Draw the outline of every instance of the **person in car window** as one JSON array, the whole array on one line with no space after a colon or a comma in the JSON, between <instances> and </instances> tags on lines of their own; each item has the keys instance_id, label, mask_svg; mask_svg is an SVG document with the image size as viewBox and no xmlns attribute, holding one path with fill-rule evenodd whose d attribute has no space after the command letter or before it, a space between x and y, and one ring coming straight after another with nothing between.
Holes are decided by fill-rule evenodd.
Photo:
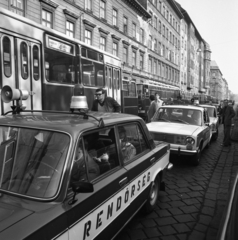
<instances>
[{"instance_id":1,"label":"person in car window","mask_svg":"<svg viewBox=\"0 0 238 240\"><path fill-rule=\"evenodd\" d=\"M92 111L105 112L121 112L121 107L115 99L111 97L105 96L105 90L101 88L97 89L95 94L96 98L93 102Z\"/></svg>"},{"instance_id":2,"label":"person in car window","mask_svg":"<svg viewBox=\"0 0 238 240\"><path fill-rule=\"evenodd\" d=\"M75 181L83 180L87 180L86 170L86 166L87 164L88 174L88 180L90 181L99 176L100 174L100 170L98 165L92 157L92 155L91 157L85 148L85 151L83 153L83 149L82 140L80 140L76 151L76 155L75 157L74 164L72 172L72 180ZM87 144L88 143L85 143L85 147Z\"/></svg>"},{"instance_id":3,"label":"person in car window","mask_svg":"<svg viewBox=\"0 0 238 240\"><path fill-rule=\"evenodd\" d=\"M136 149L132 144L128 142L127 136L125 128L121 126L121 127L118 128L119 133L120 145L123 156L124 163L125 162L131 160L136 154Z\"/></svg>"},{"instance_id":4,"label":"person in car window","mask_svg":"<svg viewBox=\"0 0 238 240\"><path fill-rule=\"evenodd\" d=\"M191 124L200 125L201 125L201 115L200 111L193 111L193 113L191 117Z\"/></svg>"}]
</instances>

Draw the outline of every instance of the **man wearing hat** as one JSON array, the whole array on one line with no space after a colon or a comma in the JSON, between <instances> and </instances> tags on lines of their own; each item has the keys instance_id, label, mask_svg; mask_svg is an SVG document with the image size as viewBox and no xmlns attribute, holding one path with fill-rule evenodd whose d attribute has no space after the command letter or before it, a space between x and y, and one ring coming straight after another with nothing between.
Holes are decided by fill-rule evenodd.
<instances>
[{"instance_id":1,"label":"man wearing hat","mask_svg":"<svg viewBox=\"0 0 238 240\"><path fill-rule=\"evenodd\" d=\"M222 146L227 147L231 145L230 132L231 131L232 119L235 115L235 111L234 111L233 107L228 105L228 101L226 98L223 102L223 108L221 110L222 122L224 125L224 137Z\"/></svg>"}]
</instances>

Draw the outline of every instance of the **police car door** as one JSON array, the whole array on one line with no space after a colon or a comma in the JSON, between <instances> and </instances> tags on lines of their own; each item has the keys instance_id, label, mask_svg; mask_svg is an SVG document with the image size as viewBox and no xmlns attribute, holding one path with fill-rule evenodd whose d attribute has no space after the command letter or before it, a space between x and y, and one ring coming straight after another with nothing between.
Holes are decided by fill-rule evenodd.
<instances>
[{"instance_id":1,"label":"police car door","mask_svg":"<svg viewBox=\"0 0 238 240\"><path fill-rule=\"evenodd\" d=\"M208 115L208 113L206 109L205 108L203 113L204 115L204 131L203 129L204 137L204 146L203 144L204 148L210 141L212 136L212 128L210 123L210 119Z\"/></svg>"},{"instance_id":2,"label":"police car door","mask_svg":"<svg viewBox=\"0 0 238 240\"><path fill-rule=\"evenodd\" d=\"M73 167L71 175L71 181L87 181L92 183L93 187L93 192L87 193L78 193L75 197L75 201L72 201L72 194L68 200L67 208L69 231L69 240L78 239L111 239L120 228L128 216L126 210L129 204L128 198L126 194L126 187L128 183L127 171L119 164L118 155L118 151L116 146L114 130L113 128L109 128L93 134L94 138L90 138L90 134L83 137L84 152L79 151L78 156L83 154L85 157L85 163L82 164L78 176ZM77 155L75 159L80 159ZM94 144L94 148L90 146ZM95 165L98 164L99 168Z\"/></svg>"},{"instance_id":3,"label":"police car door","mask_svg":"<svg viewBox=\"0 0 238 240\"><path fill-rule=\"evenodd\" d=\"M135 212L139 210L142 204L147 198L150 192L151 174L153 163L157 160L155 154L150 148L145 135L142 128L139 123L135 123L130 124L122 125L118 127L118 135L120 142L121 147L120 156L125 168L128 172L129 179L130 185L127 191L129 192L130 208L131 218ZM126 139L122 139L123 137L121 133L122 127L126 132ZM126 143L122 144L123 141L126 141Z\"/></svg>"}]
</instances>

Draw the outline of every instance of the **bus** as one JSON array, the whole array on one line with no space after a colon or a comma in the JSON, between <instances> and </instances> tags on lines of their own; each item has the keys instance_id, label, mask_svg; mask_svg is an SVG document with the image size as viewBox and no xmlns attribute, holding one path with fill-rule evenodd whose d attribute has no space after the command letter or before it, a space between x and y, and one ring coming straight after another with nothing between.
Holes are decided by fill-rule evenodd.
<instances>
[{"instance_id":1,"label":"bus","mask_svg":"<svg viewBox=\"0 0 238 240\"><path fill-rule=\"evenodd\" d=\"M83 86L84 94L87 98L89 109L91 109L94 98L94 93L97 88L102 88L106 90L106 94L114 98L122 107L122 112L129 113L138 114L138 104L137 95L128 94L130 84L127 84L122 90L121 67L121 62L119 58L92 46L54 30L50 29L21 16L0 7L0 65L0 79L1 89L6 85L13 89L20 89L27 90L31 96L23 103L28 110L52 110L65 111L69 110L70 102L74 92L75 85ZM12 103L4 103L2 100L0 110L2 114L10 110Z\"/></svg>"}]
</instances>

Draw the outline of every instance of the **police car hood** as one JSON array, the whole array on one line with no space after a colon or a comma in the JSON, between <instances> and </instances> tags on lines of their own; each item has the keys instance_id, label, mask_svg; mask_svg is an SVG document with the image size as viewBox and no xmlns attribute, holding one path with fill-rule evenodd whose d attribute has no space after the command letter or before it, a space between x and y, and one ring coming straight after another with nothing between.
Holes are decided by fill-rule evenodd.
<instances>
[{"instance_id":1,"label":"police car hood","mask_svg":"<svg viewBox=\"0 0 238 240\"><path fill-rule=\"evenodd\" d=\"M200 126L193 125L187 124L167 122L152 122L147 124L148 130L151 132L155 132L168 134L183 135L192 135Z\"/></svg>"},{"instance_id":2,"label":"police car hood","mask_svg":"<svg viewBox=\"0 0 238 240\"><path fill-rule=\"evenodd\" d=\"M2 202L0 200L0 232L15 224L33 213L34 212L25 209L21 207L19 207L14 204Z\"/></svg>"}]
</instances>

